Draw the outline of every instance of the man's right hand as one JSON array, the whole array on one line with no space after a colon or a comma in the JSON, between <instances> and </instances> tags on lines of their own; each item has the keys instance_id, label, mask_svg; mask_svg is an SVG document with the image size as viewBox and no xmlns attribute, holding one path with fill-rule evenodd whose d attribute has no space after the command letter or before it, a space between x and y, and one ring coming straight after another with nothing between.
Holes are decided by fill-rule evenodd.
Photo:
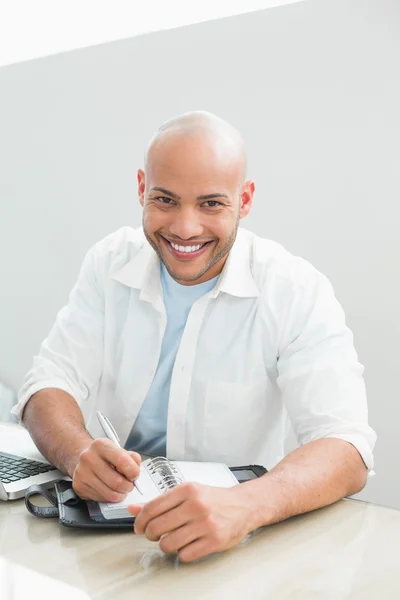
<instances>
[{"instance_id":1,"label":"man's right hand","mask_svg":"<svg viewBox=\"0 0 400 600\"><path fill-rule=\"evenodd\" d=\"M139 477L141 458L138 453L123 449L107 438L97 438L80 455L72 476L72 483L74 491L82 498L97 501L118 502L123 500L134 487L133 480Z\"/></svg>"}]
</instances>

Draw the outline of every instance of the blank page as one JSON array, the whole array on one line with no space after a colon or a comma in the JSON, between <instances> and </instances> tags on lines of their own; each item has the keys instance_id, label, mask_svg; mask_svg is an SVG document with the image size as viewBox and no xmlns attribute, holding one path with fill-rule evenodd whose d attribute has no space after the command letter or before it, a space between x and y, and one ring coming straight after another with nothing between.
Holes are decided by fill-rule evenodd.
<instances>
[{"instance_id":1,"label":"blank page","mask_svg":"<svg viewBox=\"0 0 400 600\"><path fill-rule=\"evenodd\" d=\"M222 487L231 487L238 483L238 481L227 465L222 463L206 462L174 461L172 461L179 469L185 481L201 483L207 485Z\"/></svg>"}]
</instances>

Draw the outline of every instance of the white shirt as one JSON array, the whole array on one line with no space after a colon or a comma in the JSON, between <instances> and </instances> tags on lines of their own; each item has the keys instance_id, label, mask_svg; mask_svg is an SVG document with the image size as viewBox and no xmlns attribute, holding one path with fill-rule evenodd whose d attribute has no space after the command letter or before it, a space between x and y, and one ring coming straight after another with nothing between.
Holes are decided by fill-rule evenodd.
<instances>
[{"instance_id":1,"label":"white shirt","mask_svg":"<svg viewBox=\"0 0 400 600\"><path fill-rule=\"evenodd\" d=\"M280 245L240 228L224 268L214 288L194 303L188 317L172 372L167 423L167 457L177 460L221 461L229 465L262 464L269 470L282 459L289 415L300 445L320 438L333 437L347 440L357 448L369 470L373 467L373 449L377 434L369 427L363 371L353 345L353 337L328 279L303 259L293 256ZM96 244L87 254L68 303L58 314L54 325L27 375L13 414L19 421L25 404L33 393L48 387L60 388L73 396L81 407L89 432L95 437L103 435L96 418L96 409L107 415L124 445L139 412L156 371L166 324L166 315L160 279L159 259L145 238L142 229L124 227Z\"/></svg>"}]
</instances>

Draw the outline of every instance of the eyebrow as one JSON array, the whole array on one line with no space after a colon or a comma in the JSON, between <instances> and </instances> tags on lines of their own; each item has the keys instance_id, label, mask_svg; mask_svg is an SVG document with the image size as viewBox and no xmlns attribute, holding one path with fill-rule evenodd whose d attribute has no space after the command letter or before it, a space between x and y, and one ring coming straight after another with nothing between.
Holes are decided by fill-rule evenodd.
<instances>
[{"instance_id":1,"label":"eyebrow","mask_svg":"<svg viewBox=\"0 0 400 600\"><path fill-rule=\"evenodd\" d=\"M197 197L197 200L209 200L215 198L229 198L227 194L219 193L212 193L205 195L201 195ZM160 187L154 187L149 190L152 191L158 191L172 197L173 198L180 201L180 197L176 194L164 188Z\"/></svg>"}]
</instances>

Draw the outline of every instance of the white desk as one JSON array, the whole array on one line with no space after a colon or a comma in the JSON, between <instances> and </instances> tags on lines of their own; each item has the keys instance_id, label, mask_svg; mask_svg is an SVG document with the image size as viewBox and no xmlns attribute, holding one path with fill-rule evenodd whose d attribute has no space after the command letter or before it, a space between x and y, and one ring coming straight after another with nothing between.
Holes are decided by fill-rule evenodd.
<instances>
[{"instance_id":1,"label":"white desk","mask_svg":"<svg viewBox=\"0 0 400 600\"><path fill-rule=\"evenodd\" d=\"M344 500L334 505L255 532L243 543L230 551L212 556L192 564L181 564L175 556L164 555L156 544L130 532L91 532L75 530L60 526L56 520L44 520L33 517L26 511L23 500L0 503L0 554L14 562L76 587L96 600L155 599L233 599L246 597L250 600L270 598L274 600L368 600L400 599L400 511L353 500Z\"/></svg>"}]
</instances>

